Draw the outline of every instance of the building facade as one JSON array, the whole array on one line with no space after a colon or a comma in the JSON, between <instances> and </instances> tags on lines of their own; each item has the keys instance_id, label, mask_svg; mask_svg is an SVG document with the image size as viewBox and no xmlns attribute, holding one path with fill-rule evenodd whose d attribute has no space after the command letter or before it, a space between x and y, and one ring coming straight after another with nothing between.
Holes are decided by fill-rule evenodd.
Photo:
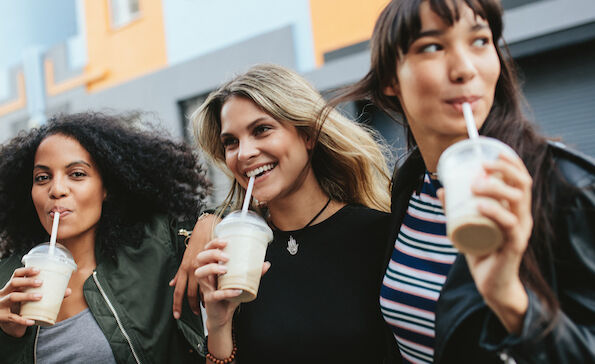
<instances>
[{"instance_id":1,"label":"building facade","mask_svg":"<svg viewBox=\"0 0 595 364\"><path fill-rule=\"evenodd\" d=\"M376 18L388 0L255 0L187 1L165 0L61 0L65 7L38 9L29 4L24 10L28 12L44 11L47 18L54 18L72 26L59 37L40 46L32 40L23 49L21 59L0 69L0 143L13 136L20 130L39 124L55 113L94 110L113 112L138 111L168 130L174 138L189 138L188 116L211 90L235 73L261 62L277 63L297 70L323 92L359 80L369 68L368 43ZM505 11L505 38L521 72L529 112L546 135L559 138L587 155L595 156L595 24L595 0L502 0ZM345 105L346 112L375 126L393 146L397 156L404 148L404 138L392 120L365 103ZM218 201L225 191L224 186L214 194ZM11 16L9 7L1 17ZM41 39L47 28L38 30ZM4 31L0 39L12 36Z\"/></svg>"}]
</instances>

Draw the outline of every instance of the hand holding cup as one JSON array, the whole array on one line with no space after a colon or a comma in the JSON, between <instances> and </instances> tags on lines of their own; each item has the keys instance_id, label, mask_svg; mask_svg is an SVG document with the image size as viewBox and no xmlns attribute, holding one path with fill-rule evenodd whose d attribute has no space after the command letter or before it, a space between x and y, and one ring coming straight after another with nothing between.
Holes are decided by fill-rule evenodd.
<instances>
[{"instance_id":1,"label":"hand holding cup","mask_svg":"<svg viewBox=\"0 0 595 364\"><path fill-rule=\"evenodd\" d=\"M210 331L213 328L222 327L231 322L235 309L239 306L240 301L234 299L241 295L243 291L239 289L218 289L218 277L223 274L227 273L227 268L224 264L229 261L229 257L223 251L228 243L222 239L213 239L205 246L205 250L198 254L196 259L198 264L195 274L199 284L205 307L207 314L207 327ZM271 263L265 262L262 267L262 274L266 273Z\"/></svg>"},{"instance_id":2,"label":"hand holding cup","mask_svg":"<svg viewBox=\"0 0 595 364\"><path fill-rule=\"evenodd\" d=\"M21 304L28 302L35 302L41 300L42 294L23 292L29 288L34 288L41 287L43 283L38 277L39 269L34 267L23 268L15 269L11 278L0 291L0 328L8 335L15 337L21 337L25 334L26 328L35 324L34 320L23 318L20 314ZM64 297L70 296L71 290L67 288Z\"/></svg>"}]
</instances>

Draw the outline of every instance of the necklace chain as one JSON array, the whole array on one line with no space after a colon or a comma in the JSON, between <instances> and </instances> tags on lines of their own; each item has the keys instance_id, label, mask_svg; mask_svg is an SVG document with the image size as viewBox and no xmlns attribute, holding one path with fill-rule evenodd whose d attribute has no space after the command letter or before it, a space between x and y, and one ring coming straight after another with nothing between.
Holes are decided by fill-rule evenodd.
<instances>
[{"instance_id":1,"label":"necklace chain","mask_svg":"<svg viewBox=\"0 0 595 364\"><path fill-rule=\"evenodd\" d=\"M291 255L295 255L297 254L299 245L295 239L292 235L290 235L287 242L287 249ZM300 230L302 230L310 226L326 209L330 203L331 202L331 198L330 196L326 203L318 213ZM274 229L279 230L272 221L272 219L268 219L270 223Z\"/></svg>"},{"instance_id":2,"label":"necklace chain","mask_svg":"<svg viewBox=\"0 0 595 364\"><path fill-rule=\"evenodd\" d=\"M310 226L326 209L330 203L331 202L331 198L329 196L329 198L325 204L319 212L302 228L299 230L302 230ZM269 221L273 228L277 230L282 230L275 225L270 217L269 216Z\"/></svg>"}]
</instances>

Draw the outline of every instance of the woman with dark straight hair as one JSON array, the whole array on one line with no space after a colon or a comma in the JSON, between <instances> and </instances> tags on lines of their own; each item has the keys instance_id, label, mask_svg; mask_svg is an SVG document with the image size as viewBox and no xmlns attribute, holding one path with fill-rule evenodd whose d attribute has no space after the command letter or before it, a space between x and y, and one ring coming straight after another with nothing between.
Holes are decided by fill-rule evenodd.
<instances>
[{"instance_id":1,"label":"woman with dark straight hair","mask_svg":"<svg viewBox=\"0 0 595 364\"><path fill-rule=\"evenodd\" d=\"M353 100L369 100L400 122L407 132L408 153L393 174L392 205L393 230L387 247L381 299L383 315L392 328L402 360L415 363L496 362L512 358L517 362L595 362L595 202L595 167L592 161L560 144L547 141L522 113L524 103L510 58L502 44L502 9L499 0L394 0L389 3L378 19L371 42L371 68L363 79L343 91L330 105ZM462 109L465 102L470 104L480 135L496 138L512 147L521 158L500 155L498 160L482 165L487 175L501 175L503 184L484 177L475 180L472 190L476 196L491 197L503 203L478 206L479 212L496 223L504 234L504 241L500 248L489 254L458 253L446 235L442 190L436 175L438 159L446 148L468 137Z\"/></svg>"}]
</instances>

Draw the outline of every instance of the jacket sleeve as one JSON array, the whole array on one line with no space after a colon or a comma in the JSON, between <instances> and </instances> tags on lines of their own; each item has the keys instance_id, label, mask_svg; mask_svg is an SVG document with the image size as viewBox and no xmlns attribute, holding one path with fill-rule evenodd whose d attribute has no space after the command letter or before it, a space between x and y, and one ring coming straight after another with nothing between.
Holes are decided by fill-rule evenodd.
<instances>
[{"instance_id":1,"label":"jacket sleeve","mask_svg":"<svg viewBox=\"0 0 595 364\"><path fill-rule=\"evenodd\" d=\"M556 243L554 261L555 277L555 289L560 305L559 310L552 314L535 293L528 289L529 305L523 324L523 330L519 336L508 335L495 315L491 313L485 322L479 342L484 348L501 352L514 358L517 363L595 363L595 185L591 176L589 184L581 186L566 203L566 207L559 205L560 209L556 223Z\"/></svg>"},{"instance_id":2,"label":"jacket sleeve","mask_svg":"<svg viewBox=\"0 0 595 364\"><path fill-rule=\"evenodd\" d=\"M21 338L16 338L9 335L0 329L0 364L8 363L15 364L31 362L33 361L32 352L32 347L35 334L36 326L27 328L25 335ZM21 266L20 259L20 255L14 254L5 258L0 261L0 287L4 286L12 276L15 269ZM32 355L30 359L26 360L28 355Z\"/></svg>"},{"instance_id":3,"label":"jacket sleeve","mask_svg":"<svg viewBox=\"0 0 595 364\"><path fill-rule=\"evenodd\" d=\"M31 327L27 328L25 335L21 338L16 338L9 335L0 330L0 364L17 364L33 362L32 348L36 329L37 329L36 325Z\"/></svg>"}]
</instances>

